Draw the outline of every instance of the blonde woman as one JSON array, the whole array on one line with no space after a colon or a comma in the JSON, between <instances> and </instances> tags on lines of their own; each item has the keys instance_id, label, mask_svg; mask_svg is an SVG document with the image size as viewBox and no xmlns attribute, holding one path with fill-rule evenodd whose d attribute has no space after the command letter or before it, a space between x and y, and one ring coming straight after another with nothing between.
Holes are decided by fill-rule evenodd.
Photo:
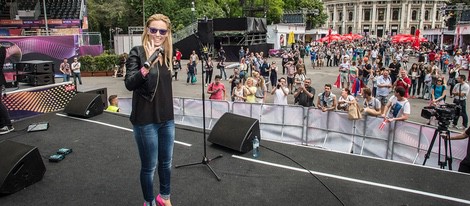
<instances>
[{"instance_id":1,"label":"blonde woman","mask_svg":"<svg viewBox=\"0 0 470 206\"><path fill-rule=\"evenodd\" d=\"M256 102L256 98L255 96L257 88L254 84L254 81L252 77L248 77L246 81L244 91L246 98L246 102L250 103L254 103Z\"/></svg>"},{"instance_id":2,"label":"blonde woman","mask_svg":"<svg viewBox=\"0 0 470 206\"><path fill-rule=\"evenodd\" d=\"M130 120L133 125L133 131L139 153L141 164L140 179L144 200L144 206L152 206L158 204L160 206L171 206L170 195L170 180L175 131L173 107L172 82L172 53L173 55L171 24L170 20L167 16L160 14L153 14L147 21L142 36L142 46L136 46L131 49L126 65L127 70L125 80L125 85L128 90L133 91L132 104L132 108ZM157 168L160 183L158 196L155 197L153 186L154 182L154 173ZM162 47L163 50L147 69L141 62L152 61L148 58L156 52L160 52Z\"/></svg>"},{"instance_id":3,"label":"blonde woman","mask_svg":"<svg viewBox=\"0 0 470 206\"><path fill-rule=\"evenodd\" d=\"M256 86L256 93L255 95L256 99L256 103L264 103L265 101L267 90L267 88L263 77L258 77L258 80Z\"/></svg>"}]
</instances>

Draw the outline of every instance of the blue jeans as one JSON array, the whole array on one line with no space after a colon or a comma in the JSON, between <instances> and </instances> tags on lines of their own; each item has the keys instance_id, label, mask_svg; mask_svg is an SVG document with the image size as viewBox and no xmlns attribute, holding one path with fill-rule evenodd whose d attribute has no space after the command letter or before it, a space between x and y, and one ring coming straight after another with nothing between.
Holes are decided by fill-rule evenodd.
<instances>
[{"instance_id":1,"label":"blue jeans","mask_svg":"<svg viewBox=\"0 0 470 206\"><path fill-rule=\"evenodd\" d=\"M70 79L70 75L68 74L63 74L63 82L68 82Z\"/></svg>"},{"instance_id":2,"label":"blue jeans","mask_svg":"<svg viewBox=\"0 0 470 206\"><path fill-rule=\"evenodd\" d=\"M170 198L171 167L174 143L175 129L174 119L169 121L157 124L153 123L144 125L133 125L134 134L138 149L141 162L140 180L145 201L152 202L155 198L153 187L153 183L155 171L158 165L158 171L160 186L160 194L165 200Z\"/></svg>"},{"instance_id":3,"label":"blue jeans","mask_svg":"<svg viewBox=\"0 0 470 206\"><path fill-rule=\"evenodd\" d=\"M82 84L81 77L81 73L77 72L74 72L73 75L74 82L76 85L76 81L77 77L79 81L79 84Z\"/></svg>"}]
</instances>

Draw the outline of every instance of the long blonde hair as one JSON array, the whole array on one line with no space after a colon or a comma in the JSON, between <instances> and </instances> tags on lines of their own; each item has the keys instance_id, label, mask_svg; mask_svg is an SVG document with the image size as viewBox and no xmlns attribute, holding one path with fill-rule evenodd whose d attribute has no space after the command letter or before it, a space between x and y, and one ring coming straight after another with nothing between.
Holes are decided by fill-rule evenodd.
<instances>
[{"instance_id":1,"label":"long blonde hair","mask_svg":"<svg viewBox=\"0 0 470 206\"><path fill-rule=\"evenodd\" d=\"M142 36L142 45L144 46L147 58L152 54L149 54L148 51L147 44L149 40L148 33L148 28L151 22L160 20L166 23L168 30L166 38L163 44L164 53L165 59L163 59L163 63L170 69L168 70L172 70L173 66L172 57L173 53L172 32L171 22L169 18L166 16L162 14L155 14L151 16L150 16L147 21Z\"/></svg>"}]
</instances>

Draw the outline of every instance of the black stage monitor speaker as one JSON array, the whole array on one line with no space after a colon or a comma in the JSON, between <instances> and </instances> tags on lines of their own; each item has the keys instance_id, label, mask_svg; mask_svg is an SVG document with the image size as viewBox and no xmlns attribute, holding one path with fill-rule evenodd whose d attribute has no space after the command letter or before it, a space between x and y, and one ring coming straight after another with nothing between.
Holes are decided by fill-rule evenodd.
<instances>
[{"instance_id":1,"label":"black stage monitor speaker","mask_svg":"<svg viewBox=\"0 0 470 206\"><path fill-rule=\"evenodd\" d=\"M259 121L255 119L230 113L225 113L217 122L214 126L210 134L209 133L208 141L213 143L219 145L244 153L252 150L252 141L255 135L261 141L260 132Z\"/></svg>"},{"instance_id":2,"label":"black stage monitor speaker","mask_svg":"<svg viewBox=\"0 0 470 206\"><path fill-rule=\"evenodd\" d=\"M15 142L8 140L0 142L0 194L5 195L14 193L41 180L45 173L46 169L38 149L35 147Z\"/></svg>"},{"instance_id":3,"label":"black stage monitor speaker","mask_svg":"<svg viewBox=\"0 0 470 206\"><path fill-rule=\"evenodd\" d=\"M99 94L87 93L77 93L64 108L64 112L71 116L74 116L83 118L87 118L95 116L100 114L103 113L104 108L104 104L100 95Z\"/></svg>"},{"instance_id":4,"label":"black stage monitor speaker","mask_svg":"<svg viewBox=\"0 0 470 206\"><path fill-rule=\"evenodd\" d=\"M45 85L54 84L55 80L54 78L54 74L50 73L52 74L28 74L27 76L28 80L28 83L34 86L40 86Z\"/></svg>"}]
</instances>

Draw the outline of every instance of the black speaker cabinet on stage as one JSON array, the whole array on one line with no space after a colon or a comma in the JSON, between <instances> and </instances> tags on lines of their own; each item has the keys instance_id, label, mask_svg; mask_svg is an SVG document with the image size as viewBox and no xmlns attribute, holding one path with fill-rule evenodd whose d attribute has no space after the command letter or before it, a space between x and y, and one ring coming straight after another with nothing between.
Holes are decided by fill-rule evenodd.
<instances>
[{"instance_id":1,"label":"black speaker cabinet on stage","mask_svg":"<svg viewBox=\"0 0 470 206\"><path fill-rule=\"evenodd\" d=\"M104 108L104 104L100 95L99 94L85 93L77 93L64 108L64 112L71 116L74 116L83 118L87 118L95 116L103 113Z\"/></svg>"},{"instance_id":2,"label":"black speaker cabinet on stage","mask_svg":"<svg viewBox=\"0 0 470 206\"><path fill-rule=\"evenodd\" d=\"M261 141L260 132L259 121L255 119L230 113L225 113L217 122L214 126L210 134L209 133L208 141L218 145L226 147L240 152L245 153L252 150L252 141L255 135Z\"/></svg>"},{"instance_id":3,"label":"black speaker cabinet on stage","mask_svg":"<svg viewBox=\"0 0 470 206\"><path fill-rule=\"evenodd\" d=\"M55 81L54 74L50 73L52 74L27 74L26 76L26 82L33 86L38 86L47 85L55 83Z\"/></svg>"},{"instance_id":4,"label":"black speaker cabinet on stage","mask_svg":"<svg viewBox=\"0 0 470 206\"><path fill-rule=\"evenodd\" d=\"M0 142L0 194L5 195L14 193L41 180L45 173L46 169L38 149L35 147L15 142L8 140Z\"/></svg>"},{"instance_id":5,"label":"black speaker cabinet on stage","mask_svg":"<svg viewBox=\"0 0 470 206\"><path fill-rule=\"evenodd\" d=\"M214 35L213 24L213 20L199 20L198 25L198 33L201 43L206 44L213 44L214 42Z\"/></svg>"},{"instance_id":6,"label":"black speaker cabinet on stage","mask_svg":"<svg viewBox=\"0 0 470 206\"><path fill-rule=\"evenodd\" d=\"M34 60L32 61L25 61L17 63L16 69L19 71L23 72L38 73L54 73L54 65L52 61L46 61Z\"/></svg>"}]
</instances>

